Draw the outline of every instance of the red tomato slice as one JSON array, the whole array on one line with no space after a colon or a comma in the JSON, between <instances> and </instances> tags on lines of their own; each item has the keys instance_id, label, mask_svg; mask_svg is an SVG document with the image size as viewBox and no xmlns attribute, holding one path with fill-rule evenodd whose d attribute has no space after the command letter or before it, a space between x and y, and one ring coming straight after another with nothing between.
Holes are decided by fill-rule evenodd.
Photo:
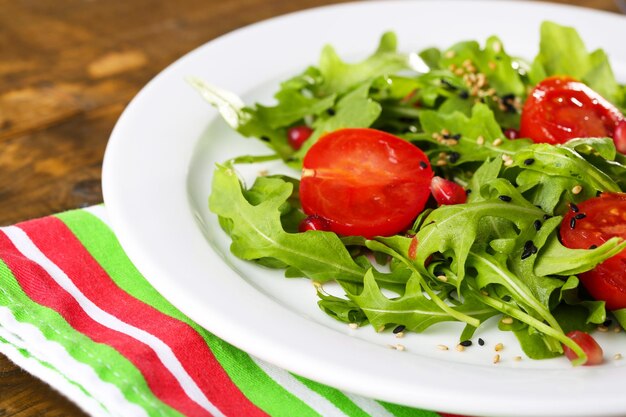
<instances>
[{"instance_id":1,"label":"red tomato slice","mask_svg":"<svg viewBox=\"0 0 626 417\"><path fill-rule=\"evenodd\" d=\"M306 214L321 216L329 222L331 230L342 235L358 235L370 238L376 236L389 236L405 230L423 209L429 196L429 187L433 173L427 157L420 149L408 142L390 134L372 129L357 129L352 128L338 130L321 137L309 150L304 158L300 194L302 206Z\"/></svg>"},{"instance_id":2,"label":"red tomato slice","mask_svg":"<svg viewBox=\"0 0 626 417\"><path fill-rule=\"evenodd\" d=\"M565 142L570 139L584 137L614 137L614 133L618 124L625 119L624 115L612 104L586 85L569 77L561 76L554 76L544 80L535 87L526 101L521 114L520 136L530 138L535 142L556 144Z\"/></svg>"},{"instance_id":3,"label":"red tomato slice","mask_svg":"<svg viewBox=\"0 0 626 417\"><path fill-rule=\"evenodd\" d=\"M580 331L573 331L567 334L567 336L580 346L587 356L587 361L583 364L586 366L597 365L603 363L603 350L593 337L587 333ZM578 358L575 352L574 352L567 346L563 345L564 353L567 358L573 360Z\"/></svg>"},{"instance_id":4,"label":"red tomato slice","mask_svg":"<svg viewBox=\"0 0 626 417\"><path fill-rule=\"evenodd\" d=\"M560 228L561 242L568 248L587 249L594 245L598 246L615 236L626 239L626 194L620 193L603 193L598 197L592 198L576 206L565 215ZM605 301L607 309L611 310L626 308L626 250L607 260L590 271L579 275L583 285L595 299Z\"/></svg>"}]
</instances>

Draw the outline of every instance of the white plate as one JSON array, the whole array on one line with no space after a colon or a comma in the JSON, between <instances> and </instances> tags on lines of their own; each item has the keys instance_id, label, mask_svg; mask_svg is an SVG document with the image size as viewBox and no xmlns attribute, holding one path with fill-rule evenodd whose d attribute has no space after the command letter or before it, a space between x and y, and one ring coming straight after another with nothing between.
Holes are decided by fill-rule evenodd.
<instances>
[{"instance_id":1,"label":"white plate","mask_svg":"<svg viewBox=\"0 0 626 417\"><path fill-rule=\"evenodd\" d=\"M621 383L626 377L626 361L612 361L613 354L626 351L623 334L600 335L608 361L603 366L572 368L565 359L517 362L512 359L521 352L516 341L489 324L477 334L487 341L486 347L473 346L464 352L437 350L436 344L454 345L460 327L448 323L400 340L408 349L403 353L386 347L400 341L388 334L378 334L367 328L353 330L329 318L317 309L314 290L307 280L287 280L277 273L234 259L228 250L229 241L206 206L214 163L236 155L268 152L258 141L244 139L231 132L210 107L183 80L191 74L239 94L249 103L257 99L267 103L280 81L314 63L323 45L331 42L343 57L359 59L372 52L382 32L393 29L398 35L401 50L408 52L433 45L443 47L464 39L485 40L490 34L500 35L508 52L531 58L537 53L539 24L545 19L577 27L590 48L604 47L620 80L626 80L626 18L584 9L536 3L461 1L393 1L346 4L304 11L258 23L223 36L184 56L152 80L129 105L113 131L105 156L103 179L104 196L112 224L125 250L140 270L163 295L195 321L229 342L254 355L306 377L359 394L398 403L437 410L483 416L625 416L626 400ZM491 364L496 342L504 342L501 364Z\"/></svg>"}]
</instances>

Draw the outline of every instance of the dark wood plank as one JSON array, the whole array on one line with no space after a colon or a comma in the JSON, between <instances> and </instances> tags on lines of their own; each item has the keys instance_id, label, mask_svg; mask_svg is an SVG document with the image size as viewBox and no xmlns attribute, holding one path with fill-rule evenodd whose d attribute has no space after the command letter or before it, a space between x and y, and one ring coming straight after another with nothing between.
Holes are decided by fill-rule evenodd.
<instances>
[{"instance_id":1,"label":"dark wood plank","mask_svg":"<svg viewBox=\"0 0 626 417\"><path fill-rule=\"evenodd\" d=\"M297 2L284 0L184 0L169 2L153 0L111 1L57 0L0 0L0 201L0 226L69 209L101 202L100 173L103 153L110 132L123 108L144 84L167 65L190 50L233 29L274 16L315 6L340 2L335 0L302 0ZM51 388L24 372L0 355L0 416L84 416L81 411ZM612 0L557 0L558 3L573 4L617 12L618 8Z\"/></svg>"}]
</instances>

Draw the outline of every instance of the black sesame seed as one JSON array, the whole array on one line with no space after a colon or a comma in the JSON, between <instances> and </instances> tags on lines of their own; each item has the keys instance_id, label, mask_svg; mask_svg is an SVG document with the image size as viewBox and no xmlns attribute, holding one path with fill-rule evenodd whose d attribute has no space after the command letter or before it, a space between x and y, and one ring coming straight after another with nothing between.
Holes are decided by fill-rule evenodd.
<instances>
[{"instance_id":1,"label":"black sesame seed","mask_svg":"<svg viewBox=\"0 0 626 417\"><path fill-rule=\"evenodd\" d=\"M442 84L451 90L455 90L459 89L454 85L452 84L447 80L442 78L440 81L441 83Z\"/></svg>"},{"instance_id":2,"label":"black sesame seed","mask_svg":"<svg viewBox=\"0 0 626 417\"><path fill-rule=\"evenodd\" d=\"M511 93L509 94L504 95L501 97L503 101L511 101L515 99L515 95Z\"/></svg>"},{"instance_id":3,"label":"black sesame seed","mask_svg":"<svg viewBox=\"0 0 626 417\"><path fill-rule=\"evenodd\" d=\"M478 344L481 346L483 346L485 343L483 339L481 338L478 339Z\"/></svg>"},{"instance_id":4,"label":"black sesame seed","mask_svg":"<svg viewBox=\"0 0 626 417\"><path fill-rule=\"evenodd\" d=\"M571 229L574 229L576 226L576 218L574 217L573 216L570 220L570 224L569 224Z\"/></svg>"},{"instance_id":5,"label":"black sesame seed","mask_svg":"<svg viewBox=\"0 0 626 417\"><path fill-rule=\"evenodd\" d=\"M542 225L542 222L538 219L534 221L533 225L536 231L539 231Z\"/></svg>"},{"instance_id":6,"label":"black sesame seed","mask_svg":"<svg viewBox=\"0 0 626 417\"><path fill-rule=\"evenodd\" d=\"M524 165L528 165L527 166L531 165L536 161L532 158L529 158L524 160Z\"/></svg>"},{"instance_id":7,"label":"black sesame seed","mask_svg":"<svg viewBox=\"0 0 626 417\"><path fill-rule=\"evenodd\" d=\"M468 347L472 345L472 341L470 340L463 340L465 341L461 341L460 344L461 346Z\"/></svg>"},{"instance_id":8,"label":"black sesame seed","mask_svg":"<svg viewBox=\"0 0 626 417\"><path fill-rule=\"evenodd\" d=\"M547 214L544 214L543 217L544 220L549 220L547 219L551 218L551 216Z\"/></svg>"},{"instance_id":9,"label":"black sesame seed","mask_svg":"<svg viewBox=\"0 0 626 417\"><path fill-rule=\"evenodd\" d=\"M570 203L570 207L571 211L574 211L572 212L577 213L579 210L578 206L576 204L572 203Z\"/></svg>"},{"instance_id":10,"label":"black sesame seed","mask_svg":"<svg viewBox=\"0 0 626 417\"><path fill-rule=\"evenodd\" d=\"M537 248L531 240L525 242L524 247L523 254L522 252L521 258L522 260L527 258L531 256L533 254L537 253L538 249Z\"/></svg>"},{"instance_id":11,"label":"black sesame seed","mask_svg":"<svg viewBox=\"0 0 626 417\"><path fill-rule=\"evenodd\" d=\"M597 245L594 244L590 246L589 249L592 250L597 248Z\"/></svg>"},{"instance_id":12,"label":"black sesame seed","mask_svg":"<svg viewBox=\"0 0 626 417\"><path fill-rule=\"evenodd\" d=\"M498 197L501 201L505 202L509 202L513 200L512 199L510 196L505 195L501 195Z\"/></svg>"},{"instance_id":13,"label":"black sesame seed","mask_svg":"<svg viewBox=\"0 0 626 417\"><path fill-rule=\"evenodd\" d=\"M325 112L331 116L335 115L335 110L331 108L330 108Z\"/></svg>"},{"instance_id":14,"label":"black sesame seed","mask_svg":"<svg viewBox=\"0 0 626 417\"><path fill-rule=\"evenodd\" d=\"M270 142L270 138L267 136L261 136L260 138L261 140L266 142Z\"/></svg>"},{"instance_id":15,"label":"black sesame seed","mask_svg":"<svg viewBox=\"0 0 626 417\"><path fill-rule=\"evenodd\" d=\"M457 141L460 140L461 136L461 134L455 134L451 136L451 138L457 140Z\"/></svg>"},{"instance_id":16,"label":"black sesame seed","mask_svg":"<svg viewBox=\"0 0 626 417\"><path fill-rule=\"evenodd\" d=\"M471 194L472 190L470 189L466 189L465 191L466 195L467 195Z\"/></svg>"},{"instance_id":17,"label":"black sesame seed","mask_svg":"<svg viewBox=\"0 0 626 417\"><path fill-rule=\"evenodd\" d=\"M604 321L603 325L607 327L611 326L613 322L611 319L608 319Z\"/></svg>"},{"instance_id":18,"label":"black sesame seed","mask_svg":"<svg viewBox=\"0 0 626 417\"><path fill-rule=\"evenodd\" d=\"M466 90L459 92L459 96L461 99L465 99L469 98L469 94L468 91L464 91Z\"/></svg>"},{"instance_id":19,"label":"black sesame seed","mask_svg":"<svg viewBox=\"0 0 626 417\"><path fill-rule=\"evenodd\" d=\"M461 156L458 152L451 152L448 157L449 161L452 163L456 163Z\"/></svg>"},{"instance_id":20,"label":"black sesame seed","mask_svg":"<svg viewBox=\"0 0 626 417\"><path fill-rule=\"evenodd\" d=\"M393 330L393 334L397 334L404 331L406 328L406 326L404 325L397 325Z\"/></svg>"},{"instance_id":21,"label":"black sesame seed","mask_svg":"<svg viewBox=\"0 0 626 417\"><path fill-rule=\"evenodd\" d=\"M580 220L585 218L586 216L586 214L584 213L579 213L574 216L574 217L576 220Z\"/></svg>"},{"instance_id":22,"label":"black sesame seed","mask_svg":"<svg viewBox=\"0 0 626 417\"><path fill-rule=\"evenodd\" d=\"M600 197L598 196L602 195L602 191L598 190L596 192L596 197Z\"/></svg>"},{"instance_id":23,"label":"black sesame seed","mask_svg":"<svg viewBox=\"0 0 626 417\"><path fill-rule=\"evenodd\" d=\"M426 166L428 166L426 162L422 161L420 161L419 164L420 168L424 169L428 167Z\"/></svg>"}]
</instances>

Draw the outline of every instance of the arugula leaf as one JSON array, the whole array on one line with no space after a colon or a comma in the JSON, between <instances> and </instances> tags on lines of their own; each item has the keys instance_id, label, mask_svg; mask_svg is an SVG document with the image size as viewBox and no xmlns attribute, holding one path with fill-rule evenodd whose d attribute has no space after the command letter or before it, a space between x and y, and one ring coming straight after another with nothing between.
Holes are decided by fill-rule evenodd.
<instances>
[{"instance_id":1,"label":"arugula leaf","mask_svg":"<svg viewBox=\"0 0 626 417\"><path fill-rule=\"evenodd\" d=\"M533 84L538 83L548 76L557 75L568 75L583 81L602 96L615 103L619 103L619 85L615 79L606 54L601 50L597 50L591 53L587 52L586 46L577 31L571 27L562 26L552 22L543 22L540 31L540 50L533 63L530 77Z\"/></svg>"},{"instance_id":2,"label":"arugula leaf","mask_svg":"<svg viewBox=\"0 0 626 417\"><path fill-rule=\"evenodd\" d=\"M257 105L256 112L256 117L264 121L270 128L275 129L291 125L301 120L307 116L316 116L332 107L335 101L336 96L333 94L322 98L312 97L307 97L299 91L291 89L281 89L275 96L278 101L278 105L273 107L268 107L261 105Z\"/></svg>"},{"instance_id":3,"label":"arugula leaf","mask_svg":"<svg viewBox=\"0 0 626 417\"><path fill-rule=\"evenodd\" d=\"M242 259L251 260L266 258L274 258L294 267L311 279L321 282L337 279L350 281L361 282L365 271L354 262L338 237L334 233L315 231L293 234L284 231L281 222L281 209L292 193L292 184L276 178L266 178L265 188L268 192L263 201L255 205L251 204L243 195L241 185L234 169L230 166L218 165L214 173L212 192L209 199L209 207L217 215L232 221L232 226L229 231L232 239L231 252Z\"/></svg>"},{"instance_id":4,"label":"arugula leaf","mask_svg":"<svg viewBox=\"0 0 626 417\"><path fill-rule=\"evenodd\" d=\"M404 135L408 139L420 143L427 142L432 146L426 151L435 165L440 152L455 153L458 157L450 164L454 166L469 162L481 162L490 158L500 158L504 155L513 155L516 151L525 147L532 143L530 140L524 139L510 140L504 137L500 126L497 122L491 109L486 104L478 103L472 109L470 118L460 112L447 114L431 110L423 111L420 116L420 121L425 133L424 135ZM459 140L445 141L440 140L441 133L444 129L450 132L451 136L460 135Z\"/></svg>"},{"instance_id":5,"label":"arugula leaf","mask_svg":"<svg viewBox=\"0 0 626 417\"><path fill-rule=\"evenodd\" d=\"M360 63L350 64L343 61L337 54L333 47L328 45L323 48L319 63L319 69L324 81L320 88L320 93L324 95L344 92L357 85L381 75L394 74L401 70L409 68L407 56L397 52L397 39L394 32L386 32L381 38L375 53Z\"/></svg>"},{"instance_id":6,"label":"arugula leaf","mask_svg":"<svg viewBox=\"0 0 626 417\"><path fill-rule=\"evenodd\" d=\"M424 295L419 279L415 275L407 282L405 295L394 299L387 298L380 290L372 274L370 270L365 274L363 291L359 294L348 294L349 298L359 306L370 322L377 329L382 328L389 324L404 324L410 331L421 332L434 324L445 321L456 321L457 319ZM498 312L473 300L470 295L460 307L452 307L457 311L477 319L482 322Z\"/></svg>"},{"instance_id":7,"label":"arugula leaf","mask_svg":"<svg viewBox=\"0 0 626 417\"><path fill-rule=\"evenodd\" d=\"M293 157L292 163L297 162L301 159L315 142L323 135L338 129L350 127L354 128L363 127L368 127L379 117L381 110L381 105L368 97L370 82L365 82L338 100L334 115L317 119L314 124L315 130L309 139L305 142L300 150Z\"/></svg>"}]
</instances>

